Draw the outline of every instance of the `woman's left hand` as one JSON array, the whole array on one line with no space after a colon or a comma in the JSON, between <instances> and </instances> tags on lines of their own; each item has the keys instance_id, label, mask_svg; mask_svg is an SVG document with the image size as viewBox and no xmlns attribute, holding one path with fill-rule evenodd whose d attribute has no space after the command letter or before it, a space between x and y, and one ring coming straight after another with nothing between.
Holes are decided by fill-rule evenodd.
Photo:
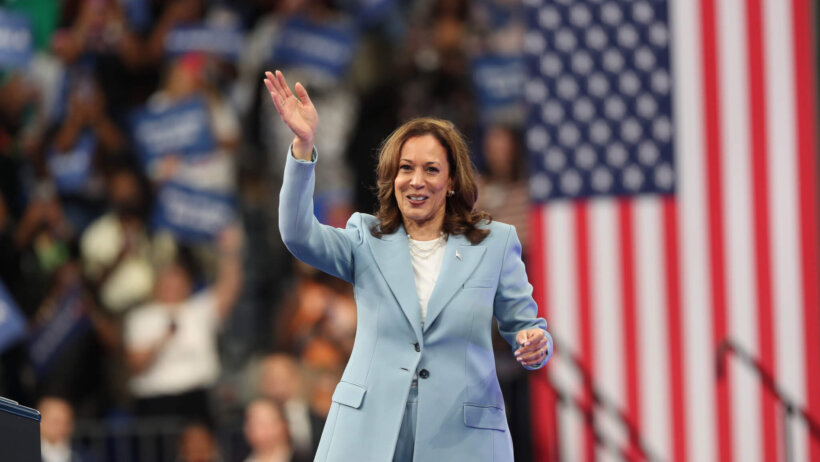
<instances>
[{"instance_id":1,"label":"woman's left hand","mask_svg":"<svg viewBox=\"0 0 820 462\"><path fill-rule=\"evenodd\" d=\"M521 347L515 351L515 355L518 362L524 366L530 367L541 364L548 352L548 345L547 338L542 329L537 328L520 330L516 336L516 341Z\"/></svg>"}]
</instances>

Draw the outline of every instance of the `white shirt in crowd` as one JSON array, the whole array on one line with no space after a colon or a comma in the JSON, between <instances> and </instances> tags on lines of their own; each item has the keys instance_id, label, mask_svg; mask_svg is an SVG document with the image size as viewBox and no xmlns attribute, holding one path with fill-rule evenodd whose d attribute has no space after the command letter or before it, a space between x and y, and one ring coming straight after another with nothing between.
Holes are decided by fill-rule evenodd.
<instances>
[{"instance_id":1,"label":"white shirt in crowd","mask_svg":"<svg viewBox=\"0 0 820 462\"><path fill-rule=\"evenodd\" d=\"M211 290L204 290L176 307L170 307L155 303L146 304L133 310L125 319L125 346L130 349L140 349L152 347L166 334L171 323L176 322L176 332L148 368L133 376L130 381L130 389L135 396L142 398L181 393L213 385L219 375L219 363L217 347L218 319L216 300Z\"/></svg>"},{"instance_id":2,"label":"white shirt in crowd","mask_svg":"<svg viewBox=\"0 0 820 462\"><path fill-rule=\"evenodd\" d=\"M41 456L43 462L73 462L78 459L75 456L70 446L67 442L61 442L53 444L44 439L41 439Z\"/></svg>"}]
</instances>

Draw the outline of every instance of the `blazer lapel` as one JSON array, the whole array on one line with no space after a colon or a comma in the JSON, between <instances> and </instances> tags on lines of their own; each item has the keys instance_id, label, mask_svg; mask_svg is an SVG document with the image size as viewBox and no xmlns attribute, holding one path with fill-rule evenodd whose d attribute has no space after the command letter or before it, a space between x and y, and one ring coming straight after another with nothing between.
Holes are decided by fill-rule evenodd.
<instances>
[{"instance_id":1,"label":"blazer lapel","mask_svg":"<svg viewBox=\"0 0 820 462\"><path fill-rule=\"evenodd\" d=\"M473 245L462 235L451 235L448 239L439 277L429 300L426 320L422 329L426 332L456 292L461 290L463 284L473 272L480 261L486 249L483 245Z\"/></svg>"},{"instance_id":2,"label":"blazer lapel","mask_svg":"<svg viewBox=\"0 0 820 462\"><path fill-rule=\"evenodd\" d=\"M418 341L422 339L420 309L408 247L408 241L404 228L400 227L395 233L378 238L368 235L368 240L379 269L415 333Z\"/></svg>"}]
</instances>

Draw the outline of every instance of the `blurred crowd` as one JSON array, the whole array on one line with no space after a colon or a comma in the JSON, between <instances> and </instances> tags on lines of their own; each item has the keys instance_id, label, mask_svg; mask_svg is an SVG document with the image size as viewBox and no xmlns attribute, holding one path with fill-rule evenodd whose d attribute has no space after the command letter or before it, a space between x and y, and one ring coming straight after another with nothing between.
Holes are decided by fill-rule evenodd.
<instances>
[{"instance_id":1,"label":"blurred crowd","mask_svg":"<svg viewBox=\"0 0 820 462\"><path fill-rule=\"evenodd\" d=\"M115 424L169 417L180 419L176 459L186 461L234 460L222 451L214 429L231 424L241 429L245 461L311 460L335 387L353 344L357 316L351 287L294 260L279 241L276 212L284 158L290 139L262 85L263 71L277 69L306 86L322 119L316 142L322 165L317 171L316 214L325 223L342 227L354 209L369 212L375 209L375 158L380 143L402 120L427 114L450 119L467 137L481 175L479 207L516 227L527 252L529 202L521 135L527 116L514 70L522 50L526 21L517 0L0 0L0 394L42 411L43 460L90 460L71 439L75 420ZM505 345L499 345L499 371L512 413L525 412L526 380ZM510 416L513 433L526 414ZM526 447L516 444L516 451L526 461ZM22 328L10 328L16 316Z\"/></svg>"}]
</instances>

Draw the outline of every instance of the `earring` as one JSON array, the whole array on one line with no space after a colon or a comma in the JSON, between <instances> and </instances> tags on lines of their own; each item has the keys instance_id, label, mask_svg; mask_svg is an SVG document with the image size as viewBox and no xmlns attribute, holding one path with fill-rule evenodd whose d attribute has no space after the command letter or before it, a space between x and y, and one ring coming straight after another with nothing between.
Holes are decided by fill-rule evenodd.
<instances>
[{"instance_id":1,"label":"earring","mask_svg":"<svg viewBox=\"0 0 820 462\"><path fill-rule=\"evenodd\" d=\"M452 197L455 193L455 191L454 190L450 190L447 192L447 196L450 197Z\"/></svg>"}]
</instances>

